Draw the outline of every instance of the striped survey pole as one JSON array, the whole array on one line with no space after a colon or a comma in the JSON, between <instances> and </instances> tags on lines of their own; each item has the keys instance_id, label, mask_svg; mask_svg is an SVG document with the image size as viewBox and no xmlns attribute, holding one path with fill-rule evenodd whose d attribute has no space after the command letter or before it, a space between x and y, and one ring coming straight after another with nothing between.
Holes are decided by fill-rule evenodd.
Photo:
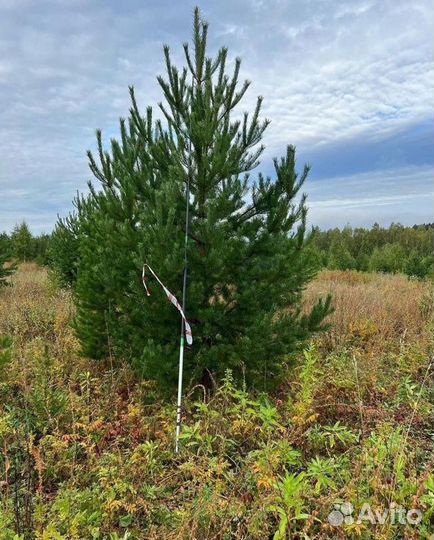
<instances>
[{"instance_id":1,"label":"striped survey pole","mask_svg":"<svg viewBox=\"0 0 434 540\"><path fill-rule=\"evenodd\" d=\"M178 391L177 398L176 421L175 446L175 452L179 453L179 441L181 424L182 402L183 368L185 341L188 345L192 345L193 341L191 327L184 314L185 302L186 278L186 265L184 269L183 290L183 306L180 305L177 299L167 288L162 282L152 268L148 264L144 264L142 271L142 280L147 296L150 296L150 292L146 282L146 269L155 278L162 288L170 302L177 308L181 315L181 331L179 359Z\"/></svg>"},{"instance_id":2,"label":"striped survey pole","mask_svg":"<svg viewBox=\"0 0 434 540\"><path fill-rule=\"evenodd\" d=\"M145 289L148 296L150 294L145 281L145 266L157 280L165 292L168 298L175 306L181 314L181 328L179 358L178 383L176 414L175 447L175 453L179 454L179 445L182 415L183 368L184 360L185 340L189 346L193 343L191 328L185 316L187 279L188 269L188 237L190 220L189 219L190 188L191 170L191 139L190 137L188 149L188 166L186 182L186 201L185 224L184 251L183 286L182 293L182 307L179 303L176 298L164 285L150 267L146 263L143 267L142 278ZM192 93L194 88L194 79L192 82Z\"/></svg>"},{"instance_id":3,"label":"striped survey pole","mask_svg":"<svg viewBox=\"0 0 434 540\"><path fill-rule=\"evenodd\" d=\"M185 315L181 320L180 346L179 361L178 384L176 419L175 450L175 454L179 453L179 443L181 426L182 410L183 369L184 357L184 333L186 336L188 342L188 334L191 338L191 330L188 324L189 335L187 331ZM183 280L182 303L182 312L185 313L188 264L187 250L188 246L189 212L190 185L191 142L190 143L190 149L189 169L187 173L186 198L185 232L184 245L184 263Z\"/></svg>"}]
</instances>

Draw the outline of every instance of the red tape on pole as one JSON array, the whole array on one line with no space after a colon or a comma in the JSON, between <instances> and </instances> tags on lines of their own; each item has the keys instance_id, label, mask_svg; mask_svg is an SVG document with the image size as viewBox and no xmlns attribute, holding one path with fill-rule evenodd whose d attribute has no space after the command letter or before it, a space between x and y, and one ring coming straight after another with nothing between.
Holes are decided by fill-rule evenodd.
<instances>
[{"instance_id":1,"label":"red tape on pole","mask_svg":"<svg viewBox=\"0 0 434 540\"><path fill-rule=\"evenodd\" d=\"M145 276L145 268L147 268L161 286L170 302L177 308L181 315L184 321L185 331L186 340L188 345L192 345L193 341L191 328L186 318L181 306L176 298L167 288L161 281L156 274L148 264L144 264L142 272L142 280L147 296L150 296L150 293L146 283Z\"/></svg>"}]
</instances>

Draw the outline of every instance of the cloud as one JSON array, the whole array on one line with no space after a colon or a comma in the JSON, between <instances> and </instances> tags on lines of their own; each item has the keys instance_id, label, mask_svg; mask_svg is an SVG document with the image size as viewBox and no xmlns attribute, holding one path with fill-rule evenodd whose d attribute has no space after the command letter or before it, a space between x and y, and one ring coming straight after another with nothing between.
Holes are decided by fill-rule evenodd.
<instances>
[{"instance_id":1,"label":"cloud","mask_svg":"<svg viewBox=\"0 0 434 540\"><path fill-rule=\"evenodd\" d=\"M431 3L426 0L407 2L403 0L269 0L201 1L202 12L210 23L210 47L213 52L223 44L228 45L231 58L240 55L243 59L241 75L254 81L240 110L251 109L257 94L264 95L264 113L272 122L265 137L267 147L263 167L270 170L271 156L283 153L287 143L297 144L301 157L314 165L313 179L340 177L371 171L373 177L380 171L432 164L432 149L427 142L432 135L432 38ZM35 231L51 229L57 213L64 214L71 206L70 202L77 189L84 189L89 175L85 155L86 148L94 148L94 130L101 127L107 139L117 134L118 118L127 114L129 106L127 86L134 83L141 106L156 104L161 97L155 77L164 71L162 44L169 42L176 60L182 61L182 43L191 37L191 15L195 2L189 0L181 6L168 0L127 1L42 0L36 5L28 0L8 1L0 4L0 106L2 111L0 187L3 196L0 202L0 231L25 218ZM357 219L369 223L373 209L386 217L392 204L370 206L361 201ZM422 144L415 143L416 130L422 130ZM408 210L411 220L418 221L418 212ZM376 186L371 184L373 198L380 195ZM335 182L335 190L342 190L342 184ZM369 176L359 179L369 183Z\"/></svg>"},{"instance_id":2,"label":"cloud","mask_svg":"<svg viewBox=\"0 0 434 540\"><path fill-rule=\"evenodd\" d=\"M432 183L432 166L414 166L396 169L391 169L322 179L305 184L308 195L309 217L310 223L325 228L329 228L337 226L342 227L348 224L355 226L362 226L371 225L375 222L385 225L399 222L405 225L410 225L432 221L433 200Z\"/></svg>"},{"instance_id":3,"label":"cloud","mask_svg":"<svg viewBox=\"0 0 434 540\"><path fill-rule=\"evenodd\" d=\"M261 50L259 63L251 66L246 46L246 62L254 89L265 96L264 113L272 120L269 136L269 146L280 147L283 137L303 148L315 148L334 142L346 141L355 137L380 141L416 122L432 117L432 24L424 3L382 2L354 2L306 2L311 11L304 7L303 21L293 26L286 26L291 14L281 13L282 22L273 21L270 31L273 36L274 50L264 47L268 57Z\"/></svg>"}]
</instances>

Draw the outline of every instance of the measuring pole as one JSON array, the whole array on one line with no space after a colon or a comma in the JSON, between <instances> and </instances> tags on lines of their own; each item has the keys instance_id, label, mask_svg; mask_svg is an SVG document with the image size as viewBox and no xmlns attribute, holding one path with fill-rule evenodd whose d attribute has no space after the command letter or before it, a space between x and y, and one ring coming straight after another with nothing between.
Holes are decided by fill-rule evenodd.
<instances>
[{"instance_id":1,"label":"measuring pole","mask_svg":"<svg viewBox=\"0 0 434 540\"><path fill-rule=\"evenodd\" d=\"M183 371L185 339L185 323L184 318L181 318L181 331L180 340L179 363L178 386L176 418L175 454L179 454L179 442L181 426L182 406ZM182 309L185 315L186 303L186 294L187 280L188 264L187 253L188 241L189 219L190 178L191 174L191 137L189 140L189 152L187 178L186 189L186 202L185 231L184 254L183 288L182 295Z\"/></svg>"},{"instance_id":2,"label":"measuring pole","mask_svg":"<svg viewBox=\"0 0 434 540\"><path fill-rule=\"evenodd\" d=\"M176 420L175 454L179 452L179 441L181 425L182 405L183 370L185 335L185 323L183 318L181 318L181 331L180 340L179 363L178 386ZM187 200L186 209L185 243L184 248L184 264L183 281L182 304L182 309L185 314L186 302L187 268L187 256L188 234L189 212L190 170L187 177L186 196Z\"/></svg>"}]
</instances>

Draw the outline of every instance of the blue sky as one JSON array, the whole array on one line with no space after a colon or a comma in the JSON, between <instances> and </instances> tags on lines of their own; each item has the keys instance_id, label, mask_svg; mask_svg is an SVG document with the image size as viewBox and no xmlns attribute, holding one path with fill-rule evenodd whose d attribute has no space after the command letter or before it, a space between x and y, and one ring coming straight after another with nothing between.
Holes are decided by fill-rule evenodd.
<instances>
[{"instance_id":1,"label":"blue sky","mask_svg":"<svg viewBox=\"0 0 434 540\"><path fill-rule=\"evenodd\" d=\"M240 110L251 109L257 95L264 95L263 114L272 121L264 140L267 147L260 167L270 173L272 157L282 155L288 142L297 146L300 166L307 160L313 169L305 190L309 194L310 222L325 227L397 222L409 224L433 221L433 90L433 12L430 0L266 0L199 1L203 16L210 22L210 51L227 44L231 58L242 56L242 77L253 81ZM182 43L190 39L192 9L197 2L160 0L125 0L121 2L99 0L2 0L0 7L0 149L0 230L8 230L24 218L35 233L51 230L57 216L68 213L75 191L85 189L90 176L84 151L94 148L94 129L101 128L106 139L117 135L119 117L127 114L129 103L127 86L134 83L140 105L155 105L161 98L155 75L164 73L162 44L170 44L174 58L182 63Z\"/></svg>"}]
</instances>

